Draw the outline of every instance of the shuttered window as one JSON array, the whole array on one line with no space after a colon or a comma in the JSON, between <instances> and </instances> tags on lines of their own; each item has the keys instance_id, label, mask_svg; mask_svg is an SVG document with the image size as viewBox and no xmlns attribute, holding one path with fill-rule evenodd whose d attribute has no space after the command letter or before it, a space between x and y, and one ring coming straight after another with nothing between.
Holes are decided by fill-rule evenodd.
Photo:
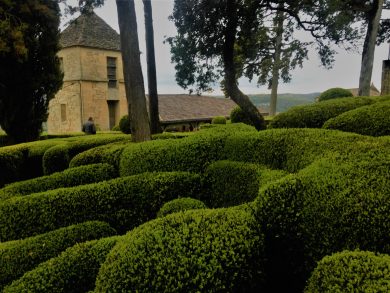
<instances>
[{"instance_id":1,"label":"shuttered window","mask_svg":"<svg viewBox=\"0 0 390 293\"><path fill-rule=\"evenodd\" d=\"M117 79L117 73L116 75L117 67L117 58L111 57L107 57L107 72L108 86L111 87L116 87Z\"/></svg>"}]
</instances>

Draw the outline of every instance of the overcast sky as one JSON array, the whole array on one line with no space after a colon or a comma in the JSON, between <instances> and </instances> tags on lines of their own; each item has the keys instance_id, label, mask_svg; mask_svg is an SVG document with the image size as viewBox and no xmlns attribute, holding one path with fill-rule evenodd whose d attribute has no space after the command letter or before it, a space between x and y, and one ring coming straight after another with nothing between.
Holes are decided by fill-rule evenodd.
<instances>
[{"instance_id":1,"label":"overcast sky","mask_svg":"<svg viewBox=\"0 0 390 293\"><path fill-rule=\"evenodd\" d=\"M309 60L306 60L302 69L299 68L292 72L292 82L285 84L280 84L279 89L279 93L304 93L321 92L332 87L354 88L358 87L361 56L359 52L353 53L347 52L343 50L338 50L334 67L328 71L320 66L319 60L315 52L312 49L309 54ZM176 31L173 23L167 19L172 12L173 8L173 0L152 0L152 6L153 12L155 44L158 87L158 93L165 94L187 93L187 91L177 86L175 79L175 72L174 65L170 61L170 48L169 44L162 44L166 36L174 36ZM143 6L141 0L135 0L140 48L142 53L141 58L146 90L147 93L146 57ZM376 47L372 81L376 87L380 90L382 65L383 60L388 58L389 50L389 44L385 44ZM109 25L119 32L115 0L106 0L104 6L95 10L96 14L103 18ZM255 82L250 83L243 78L240 82L240 87L246 94L263 93L270 93L266 86L257 87ZM212 95L218 95L222 94L217 84Z\"/></svg>"}]
</instances>

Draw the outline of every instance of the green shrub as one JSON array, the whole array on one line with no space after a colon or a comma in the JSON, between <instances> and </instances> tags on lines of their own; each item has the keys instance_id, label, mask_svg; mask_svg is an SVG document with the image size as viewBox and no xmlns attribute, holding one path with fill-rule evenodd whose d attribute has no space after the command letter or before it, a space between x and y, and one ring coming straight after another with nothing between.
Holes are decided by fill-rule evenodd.
<instances>
[{"instance_id":1,"label":"green shrub","mask_svg":"<svg viewBox=\"0 0 390 293\"><path fill-rule=\"evenodd\" d=\"M120 176L127 176L145 172L158 171L186 171L198 173L205 169L205 167L213 161L220 159L222 153L223 143L227 136L223 133L218 134L210 133L206 133L203 135L194 135L178 140L158 140L135 144L131 144L123 150L120 161Z\"/></svg>"},{"instance_id":2,"label":"green shrub","mask_svg":"<svg viewBox=\"0 0 390 293\"><path fill-rule=\"evenodd\" d=\"M181 198L175 199L164 204L160 209L157 215L159 217L163 217L169 214L194 209L203 209L207 208L205 204L201 201L196 199L185 197L187 198Z\"/></svg>"},{"instance_id":3,"label":"green shrub","mask_svg":"<svg viewBox=\"0 0 390 293\"><path fill-rule=\"evenodd\" d=\"M76 140L67 140L68 143L55 146L51 148L46 151L43 157L43 169L45 175L49 175L55 172L62 171L68 168L71 160L74 156L87 150L99 146L104 145L115 142L121 141L128 140L128 136L121 134L100 134L98 135L87 135L83 137L80 137Z\"/></svg>"},{"instance_id":4,"label":"green shrub","mask_svg":"<svg viewBox=\"0 0 390 293\"><path fill-rule=\"evenodd\" d=\"M318 96L318 101L321 102L327 100L338 98L351 97L353 97L353 94L349 90L341 88L331 88L320 94L319 98Z\"/></svg>"},{"instance_id":5,"label":"green shrub","mask_svg":"<svg viewBox=\"0 0 390 293\"><path fill-rule=\"evenodd\" d=\"M225 207L237 205L254 200L258 195L260 185L267 183L268 180L276 179L286 175L284 171L266 169L264 166L242 162L224 161L218 161L209 165L205 173L205 179L208 191L203 200L209 207ZM267 180L263 181L267 175L268 174Z\"/></svg>"},{"instance_id":6,"label":"green shrub","mask_svg":"<svg viewBox=\"0 0 390 293\"><path fill-rule=\"evenodd\" d=\"M390 101L386 102L376 103L372 105L361 107L357 109L346 112L334 118L328 120L323 126L323 128L328 129L334 129L348 132L352 132L364 135L379 136L390 135Z\"/></svg>"},{"instance_id":7,"label":"green shrub","mask_svg":"<svg viewBox=\"0 0 390 293\"><path fill-rule=\"evenodd\" d=\"M215 124L205 123L203 125L202 123L199 127L199 130L203 130L213 128L217 126L219 124Z\"/></svg>"},{"instance_id":8,"label":"green shrub","mask_svg":"<svg viewBox=\"0 0 390 293\"><path fill-rule=\"evenodd\" d=\"M74 156L69 163L69 168L73 168L79 166L100 163L108 163L114 166L118 171L119 167L119 162L121 154L123 150L126 146L130 144L130 141L120 141L122 142L117 142L104 145L92 148L88 150L82 152Z\"/></svg>"},{"instance_id":9,"label":"green shrub","mask_svg":"<svg viewBox=\"0 0 390 293\"><path fill-rule=\"evenodd\" d=\"M0 289L12 281L17 279L27 272L34 268L42 262L54 257L67 248L72 246L77 243L109 236L116 234L115 230L111 228L108 224L101 222L87 222L75 225L53 231L37 236L14 241L0 243Z\"/></svg>"},{"instance_id":10,"label":"green shrub","mask_svg":"<svg viewBox=\"0 0 390 293\"><path fill-rule=\"evenodd\" d=\"M390 292L390 256L385 254L376 254L371 252L357 251L343 251L324 258L319 262L311 277L308 282L305 292L310 293L355 293L378 292Z\"/></svg>"},{"instance_id":11,"label":"green shrub","mask_svg":"<svg viewBox=\"0 0 390 293\"><path fill-rule=\"evenodd\" d=\"M95 292L127 292L131 291L138 292L260 292L261 287L264 276L263 263L263 235L251 228L254 220L247 210L236 208L213 210L194 210L183 213L177 213L146 223L127 234L114 248L107 257L106 262L102 265L97 278Z\"/></svg>"},{"instance_id":12,"label":"green shrub","mask_svg":"<svg viewBox=\"0 0 390 293\"><path fill-rule=\"evenodd\" d=\"M128 115L126 115L122 117L119 122L119 127L120 131L121 131L126 134L131 134L130 120Z\"/></svg>"},{"instance_id":13,"label":"green shrub","mask_svg":"<svg viewBox=\"0 0 390 293\"><path fill-rule=\"evenodd\" d=\"M231 111L230 116L231 123L242 123L253 126L254 125L252 121L251 120L239 106L237 106Z\"/></svg>"},{"instance_id":14,"label":"green shrub","mask_svg":"<svg viewBox=\"0 0 390 293\"><path fill-rule=\"evenodd\" d=\"M2 175L0 178L0 187L6 184L17 181L38 177L43 175L42 160L43 155L46 150L62 142L54 139L49 141L38 141L14 145L0 148L0 174Z\"/></svg>"},{"instance_id":15,"label":"green shrub","mask_svg":"<svg viewBox=\"0 0 390 293\"><path fill-rule=\"evenodd\" d=\"M121 131L119 125L115 125L112 129L112 131Z\"/></svg>"},{"instance_id":16,"label":"green shrub","mask_svg":"<svg viewBox=\"0 0 390 293\"><path fill-rule=\"evenodd\" d=\"M18 149L8 147L0 148L0 187L1 187L8 183L18 180L22 176L20 175L24 160L24 156L22 151Z\"/></svg>"},{"instance_id":17,"label":"green shrub","mask_svg":"<svg viewBox=\"0 0 390 293\"><path fill-rule=\"evenodd\" d=\"M372 104L377 100L375 98L365 97L355 97L353 98L340 98L313 104L304 105L292 107L288 110L275 116L267 128L321 128L326 121L348 111L364 106Z\"/></svg>"},{"instance_id":18,"label":"green shrub","mask_svg":"<svg viewBox=\"0 0 390 293\"><path fill-rule=\"evenodd\" d=\"M237 133L227 138L223 152L228 160L248 162L267 166L271 169L281 169L293 173L298 171L307 166L319 158L330 152L348 150L351 146L359 141L364 141L369 139L356 134L317 129L271 129L255 133Z\"/></svg>"},{"instance_id":19,"label":"green shrub","mask_svg":"<svg viewBox=\"0 0 390 293\"><path fill-rule=\"evenodd\" d=\"M226 124L226 118L223 116L217 116L213 118L211 122L213 124Z\"/></svg>"},{"instance_id":20,"label":"green shrub","mask_svg":"<svg viewBox=\"0 0 390 293\"><path fill-rule=\"evenodd\" d=\"M41 264L33 270L28 272L23 276L4 289L3 293L31 292L49 293L56 292L87 292L94 289L96 276L102 263L105 261L106 256L120 238L116 236L82 243L69 248L58 256L47 261Z\"/></svg>"},{"instance_id":21,"label":"green shrub","mask_svg":"<svg viewBox=\"0 0 390 293\"><path fill-rule=\"evenodd\" d=\"M152 140L156 140L173 139L178 139L186 137L192 134L189 132L181 132L177 133L167 132L162 132L164 133L160 133L154 134L152 136Z\"/></svg>"},{"instance_id":22,"label":"green shrub","mask_svg":"<svg viewBox=\"0 0 390 293\"><path fill-rule=\"evenodd\" d=\"M171 173L147 173L129 177L115 179L108 181L75 187L57 189L22 197L16 197L0 202L0 241L6 241L28 237L43 233L80 222L92 220L99 220L107 222L120 233L124 232L144 222L154 218L163 203L182 196L193 197L199 197L201 184L199 175L183 172L173 172Z\"/></svg>"},{"instance_id":23,"label":"green shrub","mask_svg":"<svg viewBox=\"0 0 390 293\"><path fill-rule=\"evenodd\" d=\"M112 165L104 163L106 164L95 164L86 166L82 166L51 174L51 175L40 177L24 181L12 183L0 190L0 201L15 196L26 195L64 187L69 187L81 185L113 179L118 176L117 171Z\"/></svg>"},{"instance_id":24,"label":"green shrub","mask_svg":"<svg viewBox=\"0 0 390 293\"><path fill-rule=\"evenodd\" d=\"M119 169L119 162L122 151L127 146L131 143L130 139L127 140L108 144L90 149L78 154L72 158L69 164L69 167L74 167L84 165L99 163L108 163L116 167L116 169ZM152 139L154 140L177 139L186 137L189 135L186 133L161 133L152 135Z\"/></svg>"},{"instance_id":25,"label":"green shrub","mask_svg":"<svg viewBox=\"0 0 390 293\"><path fill-rule=\"evenodd\" d=\"M374 251L384 253L390 253L390 223L387 218L390 213L390 203L388 199L390 192L390 174L389 145L377 143L354 144L355 150L346 150L345 154L335 152L315 162L295 175L290 175L261 190L257 205L257 217L262 224L260 228L266 236L267 257L269 261L267 267L271 287L270 292L302 292L304 284L317 261L332 253L346 249L352 250L357 249Z\"/></svg>"}]
</instances>

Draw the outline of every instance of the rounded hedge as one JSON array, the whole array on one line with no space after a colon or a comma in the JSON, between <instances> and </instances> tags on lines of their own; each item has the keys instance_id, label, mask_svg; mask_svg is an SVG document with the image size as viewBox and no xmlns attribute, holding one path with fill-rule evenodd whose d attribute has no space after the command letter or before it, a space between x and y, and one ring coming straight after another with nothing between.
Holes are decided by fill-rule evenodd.
<instances>
[{"instance_id":1,"label":"rounded hedge","mask_svg":"<svg viewBox=\"0 0 390 293\"><path fill-rule=\"evenodd\" d=\"M157 215L159 217L163 217L169 214L175 213L177 212L181 212L193 209L203 209L207 208L205 204L201 201L196 199L185 197L187 198L181 198L175 199L164 204L160 209Z\"/></svg>"},{"instance_id":2,"label":"rounded hedge","mask_svg":"<svg viewBox=\"0 0 390 293\"><path fill-rule=\"evenodd\" d=\"M121 237L113 237L81 243L69 248L58 256L40 264L39 266L23 275L23 276L4 289L3 293L36 292L45 292L49 293L56 292L87 292L94 289L96 277L101 265L105 260L107 255Z\"/></svg>"},{"instance_id":3,"label":"rounded hedge","mask_svg":"<svg viewBox=\"0 0 390 293\"><path fill-rule=\"evenodd\" d=\"M267 128L321 128L326 121L343 113L357 108L375 103L378 99L371 97L356 97L352 98L338 98L327 101L305 105L295 106L286 111L275 116Z\"/></svg>"},{"instance_id":4,"label":"rounded hedge","mask_svg":"<svg viewBox=\"0 0 390 293\"><path fill-rule=\"evenodd\" d=\"M78 154L95 147L108 144L110 143L128 140L128 136L123 134L101 134L97 135L88 135L81 137L69 139L63 144L58 145L48 149L44 154L42 162L44 174L47 175L67 169L72 158Z\"/></svg>"},{"instance_id":5,"label":"rounded hedge","mask_svg":"<svg viewBox=\"0 0 390 293\"><path fill-rule=\"evenodd\" d=\"M364 135L377 136L381 136L390 135L390 101L386 102L379 102L372 105L361 107L357 109L346 112L334 118L328 120L323 126L323 128L328 129L332 129L344 131L348 132L352 132Z\"/></svg>"},{"instance_id":6,"label":"rounded hedge","mask_svg":"<svg viewBox=\"0 0 390 293\"><path fill-rule=\"evenodd\" d=\"M120 131L121 131L126 134L131 134L130 120L128 115L124 115L120 120L119 123L119 127Z\"/></svg>"},{"instance_id":7,"label":"rounded hedge","mask_svg":"<svg viewBox=\"0 0 390 293\"><path fill-rule=\"evenodd\" d=\"M116 234L116 231L110 227L107 223L101 222L87 222L63 228L33 237L27 238L20 240L0 243L0 290L5 285L18 278L44 261L56 256L65 249L72 246L77 243L109 236Z\"/></svg>"},{"instance_id":8,"label":"rounded hedge","mask_svg":"<svg viewBox=\"0 0 390 293\"><path fill-rule=\"evenodd\" d=\"M254 292L261 289L264 277L263 263L264 259L263 248L263 235L252 229L254 219L245 209L239 208L212 210L194 210L183 213L177 213L146 223L127 234L114 248L107 257L106 262L102 265L97 278L95 292L105 292L109 291L118 292L217 292L221 291L232 292Z\"/></svg>"},{"instance_id":9,"label":"rounded hedge","mask_svg":"<svg viewBox=\"0 0 390 293\"><path fill-rule=\"evenodd\" d=\"M254 125L252 121L251 120L239 106L237 106L231 111L230 115L230 119L232 123L242 123L253 126Z\"/></svg>"},{"instance_id":10,"label":"rounded hedge","mask_svg":"<svg viewBox=\"0 0 390 293\"><path fill-rule=\"evenodd\" d=\"M199 134L180 139L172 140L157 140L145 142L137 144L131 144L123 150L120 161L120 176L127 176L145 172L160 171L178 171L201 172L212 162L219 159L223 154L222 150L224 141L227 135L222 132L217 134L204 131L202 135Z\"/></svg>"},{"instance_id":11,"label":"rounded hedge","mask_svg":"<svg viewBox=\"0 0 390 293\"><path fill-rule=\"evenodd\" d=\"M101 146L95 147L88 150L82 152L74 156L69 163L69 168L72 168L80 166L85 165L100 163L108 163L114 166L118 171L119 167L120 156L123 150L131 141L122 141L108 144Z\"/></svg>"},{"instance_id":12,"label":"rounded hedge","mask_svg":"<svg viewBox=\"0 0 390 293\"><path fill-rule=\"evenodd\" d=\"M111 165L106 163L104 164L94 164L86 166L82 166L65 170L62 172L57 172L50 175L10 184L0 190L0 200L4 200L16 196L26 195L64 187L70 187L108 180L112 179L118 176L117 170Z\"/></svg>"},{"instance_id":13,"label":"rounded hedge","mask_svg":"<svg viewBox=\"0 0 390 293\"><path fill-rule=\"evenodd\" d=\"M5 184L11 183L17 181L38 177L43 175L42 158L47 149L64 142L60 139L49 139L51 140L38 141L23 143L15 145L3 147L0 148L0 188Z\"/></svg>"},{"instance_id":14,"label":"rounded hedge","mask_svg":"<svg viewBox=\"0 0 390 293\"><path fill-rule=\"evenodd\" d=\"M227 138L223 152L226 159L233 161L240 161L264 165L271 169L279 169L293 173L302 169L312 163L319 158L331 152L348 150L352 146L358 142L363 141L371 141L370 138L350 133L345 133L338 131L334 131L318 129L272 129L254 133L236 133Z\"/></svg>"},{"instance_id":15,"label":"rounded hedge","mask_svg":"<svg viewBox=\"0 0 390 293\"><path fill-rule=\"evenodd\" d=\"M309 279L308 284L305 290L306 293L354 293L377 292L390 292L390 255L384 254L376 254L372 252L364 251L344 251L323 258L319 263Z\"/></svg>"},{"instance_id":16,"label":"rounded hedge","mask_svg":"<svg viewBox=\"0 0 390 293\"><path fill-rule=\"evenodd\" d=\"M280 178L286 175L285 171L267 169L264 165L260 165L243 162L226 161L218 161L210 164L205 173L205 183L207 187L207 194L204 195L203 201L210 207L227 207L242 204L254 200L258 195L260 186Z\"/></svg>"},{"instance_id":17,"label":"rounded hedge","mask_svg":"<svg viewBox=\"0 0 390 293\"><path fill-rule=\"evenodd\" d=\"M9 147L2 147L0 150L0 187L3 187L5 184L16 181L21 177L20 175L23 164L23 158L24 160L23 152L19 150L13 150L11 151Z\"/></svg>"},{"instance_id":18,"label":"rounded hedge","mask_svg":"<svg viewBox=\"0 0 390 293\"><path fill-rule=\"evenodd\" d=\"M383 144L376 141L369 143L355 143L354 149L346 150L344 154L336 152L318 160L296 174L287 176L261 190L257 205L257 217L266 236L266 253L268 260L267 271L272 292L302 292L305 282L314 268L316 263L325 256L335 252L347 249L358 249L386 253L390 253L390 223L387 218L390 213L390 202L388 196L390 192L390 161L389 144Z\"/></svg>"},{"instance_id":19,"label":"rounded hedge","mask_svg":"<svg viewBox=\"0 0 390 293\"><path fill-rule=\"evenodd\" d=\"M217 116L213 118L211 122L211 124L226 124L226 118L223 116Z\"/></svg>"},{"instance_id":20,"label":"rounded hedge","mask_svg":"<svg viewBox=\"0 0 390 293\"><path fill-rule=\"evenodd\" d=\"M352 97L353 97L353 95L350 90L349 90L342 88L331 88L320 94L321 95L317 98L319 102L337 98Z\"/></svg>"},{"instance_id":21,"label":"rounded hedge","mask_svg":"<svg viewBox=\"0 0 390 293\"><path fill-rule=\"evenodd\" d=\"M99 220L107 222L121 234L155 217L161 206L166 202L182 196L197 197L201 192L201 179L199 175L186 172L172 172L170 173L148 173L96 183L74 187L57 189L21 197L14 197L0 202L0 241L7 241L36 235L81 222L93 220Z\"/></svg>"}]
</instances>

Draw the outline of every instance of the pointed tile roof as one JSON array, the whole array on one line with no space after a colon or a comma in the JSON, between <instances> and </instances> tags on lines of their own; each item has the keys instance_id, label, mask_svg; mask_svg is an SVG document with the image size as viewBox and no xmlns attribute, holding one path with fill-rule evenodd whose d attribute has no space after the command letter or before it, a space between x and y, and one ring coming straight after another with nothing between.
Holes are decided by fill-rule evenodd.
<instances>
[{"instance_id":1,"label":"pointed tile roof","mask_svg":"<svg viewBox=\"0 0 390 293\"><path fill-rule=\"evenodd\" d=\"M77 18L61 33L60 44L63 48L75 46L79 46L96 48L110 50L120 51L120 35L101 18L93 12L81 15Z\"/></svg>"}]
</instances>

